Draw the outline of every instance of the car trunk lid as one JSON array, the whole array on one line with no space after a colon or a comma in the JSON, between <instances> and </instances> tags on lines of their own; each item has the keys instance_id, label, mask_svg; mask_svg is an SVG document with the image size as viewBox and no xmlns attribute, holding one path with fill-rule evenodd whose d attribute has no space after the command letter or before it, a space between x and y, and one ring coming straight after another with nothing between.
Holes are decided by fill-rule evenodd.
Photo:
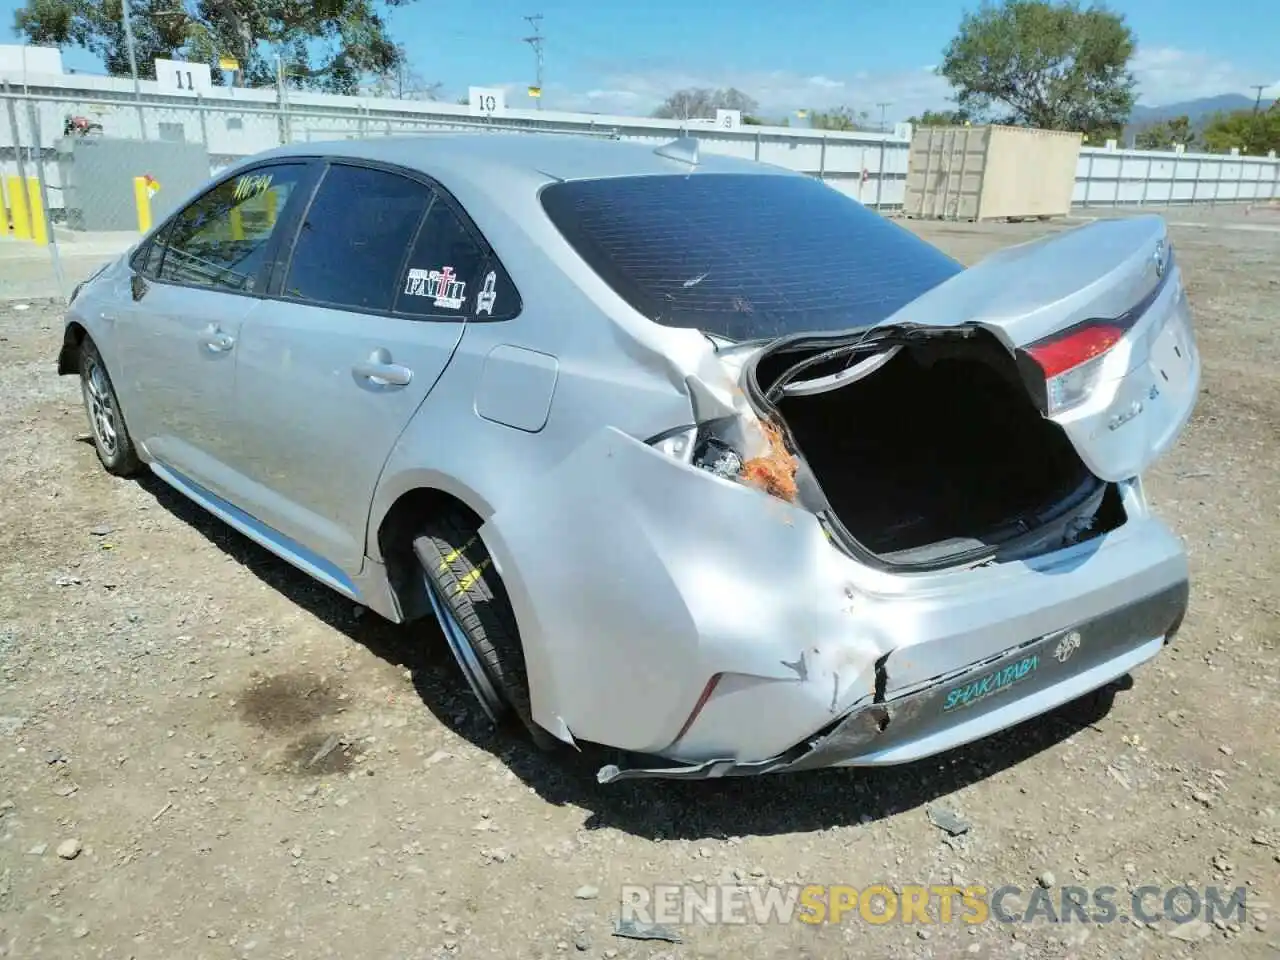
<instances>
[{"instance_id":1,"label":"car trunk lid","mask_svg":"<svg viewBox=\"0 0 1280 960\"><path fill-rule=\"evenodd\" d=\"M1139 476L1172 445L1189 418L1195 402L1200 367L1185 290L1160 216L1104 220L1004 250L934 287L870 329L839 334L780 338L743 363L744 390L768 414L772 405L754 375L761 359L777 351L830 352L842 349L868 357L848 369L856 376L873 374L875 344L884 343L886 352L905 339L961 335L976 326L993 333L1014 355L1024 383L1043 414L1064 429L1085 465L1101 480L1118 481ZM826 377L807 381L796 377L781 389L787 394L838 388L853 378Z\"/></svg>"}]
</instances>

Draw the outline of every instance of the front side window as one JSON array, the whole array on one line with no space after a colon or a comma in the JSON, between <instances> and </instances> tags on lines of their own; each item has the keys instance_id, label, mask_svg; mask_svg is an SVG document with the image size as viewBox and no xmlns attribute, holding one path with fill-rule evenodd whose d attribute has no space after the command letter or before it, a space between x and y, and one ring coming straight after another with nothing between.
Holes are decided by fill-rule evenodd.
<instances>
[{"instance_id":1,"label":"front side window","mask_svg":"<svg viewBox=\"0 0 1280 960\"><path fill-rule=\"evenodd\" d=\"M364 167L335 164L328 169L301 225L282 292L285 297L359 311L384 312L391 311L402 285L403 266L433 195L428 186L394 173Z\"/></svg>"},{"instance_id":2,"label":"front side window","mask_svg":"<svg viewBox=\"0 0 1280 960\"><path fill-rule=\"evenodd\" d=\"M239 292L252 292L264 265L266 254L285 205L304 174L305 166L299 163L256 168L224 182L180 212L166 229L166 244L159 270L159 280Z\"/></svg>"},{"instance_id":3,"label":"front side window","mask_svg":"<svg viewBox=\"0 0 1280 960\"><path fill-rule=\"evenodd\" d=\"M550 219L591 268L639 312L661 325L691 328L731 340L746 341L799 333L833 332L871 326L960 271L962 266L922 239L816 179L800 176L711 173L707 174L638 176L559 182L542 189L541 202Z\"/></svg>"},{"instance_id":4,"label":"front side window","mask_svg":"<svg viewBox=\"0 0 1280 960\"><path fill-rule=\"evenodd\" d=\"M169 226L163 226L160 231L136 251L131 261L131 265L135 271L145 277L155 279L158 275L165 248L165 241Z\"/></svg>"}]
</instances>

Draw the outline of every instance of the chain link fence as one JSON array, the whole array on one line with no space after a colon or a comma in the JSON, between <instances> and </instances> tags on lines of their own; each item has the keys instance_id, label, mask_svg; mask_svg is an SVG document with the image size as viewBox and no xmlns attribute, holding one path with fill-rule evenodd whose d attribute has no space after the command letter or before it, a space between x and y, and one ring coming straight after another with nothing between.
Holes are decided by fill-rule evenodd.
<instances>
[{"instance_id":1,"label":"chain link fence","mask_svg":"<svg viewBox=\"0 0 1280 960\"><path fill-rule=\"evenodd\" d=\"M40 193L40 202L6 206L6 235L0 239L0 298L68 295L73 285L97 266L127 249L151 223L164 217L211 176L243 158L282 144L441 132L535 132L662 143L682 133L679 122L635 118L623 126L576 115L530 117L474 117L455 105L383 101L375 107L359 100L340 107L294 103L274 90L236 90L234 98L143 96L135 100L118 92L92 89L17 91L5 83L0 94L10 121L0 127L0 182L19 182L18 200ZM906 173L906 144L888 135L744 129L726 131L691 121L686 126L697 134L705 150L783 165L809 173L877 208L899 206Z\"/></svg>"},{"instance_id":2,"label":"chain link fence","mask_svg":"<svg viewBox=\"0 0 1280 960\"><path fill-rule=\"evenodd\" d=\"M151 223L165 216L212 175L243 158L282 144L453 131L533 131L661 143L681 133L682 123L641 118L593 118L587 115L477 117L452 104L291 95L288 91L239 89L214 96L147 94L134 98L92 78L76 78L77 86L20 89L0 80L0 194L4 205L0 215L0 299L67 297L75 284L95 268L127 249ZM1218 156L1082 149L1073 198L1077 206L1165 203L1274 202L1280 199L1280 160ZM813 175L878 211L900 211L904 198L910 143L896 135L748 127L726 130L689 121L705 151L768 162Z\"/></svg>"},{"instance_id":3,"label":"chain link fence","mask_svg":"<svg viewBox=\"0 0 1280 960\"><path fill-rule=\"evenodd\" d=\"M586 129L451 115L426 116L383 110L297 107L272 91L245 90L236 102L195 97L178 102L90 95L86 90L67 95L22 93L5 84L1 94L5 105L0 120L0 224L0 300L66 298L79 280L132 245L138 236L219 171L252 154L283 144L452 131L530 131L618 138L615 127L590 124Z\"/></svg>"}]
</instances>

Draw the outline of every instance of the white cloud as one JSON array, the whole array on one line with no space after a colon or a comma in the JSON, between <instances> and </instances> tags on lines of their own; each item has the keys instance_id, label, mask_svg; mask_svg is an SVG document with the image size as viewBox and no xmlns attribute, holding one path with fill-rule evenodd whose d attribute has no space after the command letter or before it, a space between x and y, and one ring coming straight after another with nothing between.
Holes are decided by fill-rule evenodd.
<instances>
[{"instance_id":1,"label":"white cloud","mask_svg":"<svg viewBox=\"0 0 1280 960\"><path fill-rule=\"evenodd\" d=\"M1133 60L1132 70L1138 81L1139 103L1150 107L1230 93L1254 95L1253 85L1271 81L1269 89L1264 91L1264 97L1280 95L1280 80L1274 80L1274 76L1244 69L1233 63L1204 54L1170 47L1139 47Z\"/></svg>"},{"instance_id":2,"label":"white cloud","mask_svg":"<svg viewBox=\"0 0 1280 960\"><path fill-rule=\"evenodd\" d=\"M552 109L623 115L647 115L675 90L692 87L713 88L735 87L757 100L764 116L779 117L801 108L821 110L842 106L868 111L878 119L878 103L890 103L886 113L891 122L931 109L946 109L950 104L950 86L935 73L936 64L911 69L887 72L851 71L845 76L805 75L786 71L734 70L711 72L640 68L602 73L590 89L574 90L551 84L545 92L545 105ZM1131 66L1139 84L1139 103L1152 106L1234 92L1253 96L1251 85L1273 79L1209 55L1170 47L1140 47ZM509 89L508 103L524 100L523 84L501 84ZM1263 96L1280 96L1280 80L1276 80Z\"/></svg>"},{"instance_id":3,"label":"white cloud","mask_svg":"<svg viewBox=\"0 0 1280 960\"><path fill-rule=\"evenodd\" d=\"M844 78L820 75L806 76L785 71L752 71L730 70L720 74L659 70L633 70L600 77L596 87L582 92L549 86L546 105L552 109L579 110L627 115L648 114L676 90L693 87L712 88L735 87L758 101L762 115L776 118L802 108L821 110L842 106L878 114L877 103L889 103L887 114L890 121L904 119L925 109L946 107L949 85L927 68L887 73L854 72Z\"/></svg>"}]
</instances>

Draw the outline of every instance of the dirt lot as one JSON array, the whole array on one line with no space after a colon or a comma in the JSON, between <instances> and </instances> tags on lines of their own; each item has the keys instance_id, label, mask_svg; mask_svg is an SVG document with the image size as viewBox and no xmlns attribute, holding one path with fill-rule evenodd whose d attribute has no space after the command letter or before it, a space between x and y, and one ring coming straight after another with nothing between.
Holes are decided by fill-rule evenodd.
<instances>
[{"instance_id":1,"label":"dirt lot","mask_svg":"<svg viewBox=\"0 0 1280 960\"><path fill-rule=\"evenodd\" d=\"M1195 419L1176 450L1148 478L1152 501L1187 543L1194 575L1191 613L1175 646L1120 688L944 758L879 773L828 772L752 781L595 786L593 758L549 760L518 740L489 732L434 628L397 629L359 611L152 482L117 482L97 465L75 381L53 375L61 314L53 305L0 305L0 908L0 957L210 958L663 957L1256 957L1280 955L1280 917L1266 917L1280 896L1280 589L1280 215L1179 211L1169 216L1195 308L1206 373ZM684 925L681 945L613 937L620 885L720 881L757 885L801 883L1019 885L1024 905L1035 885L1116 886L1122 915L1136 886L1246 887L1248 908L1243 923L879 924L850 915L840 925ZM911 225L966 261L1047 228L1043 225ZM930 824L925 808L938 803L972 824L954 839Z\"/></svg>"}]
</instances>

